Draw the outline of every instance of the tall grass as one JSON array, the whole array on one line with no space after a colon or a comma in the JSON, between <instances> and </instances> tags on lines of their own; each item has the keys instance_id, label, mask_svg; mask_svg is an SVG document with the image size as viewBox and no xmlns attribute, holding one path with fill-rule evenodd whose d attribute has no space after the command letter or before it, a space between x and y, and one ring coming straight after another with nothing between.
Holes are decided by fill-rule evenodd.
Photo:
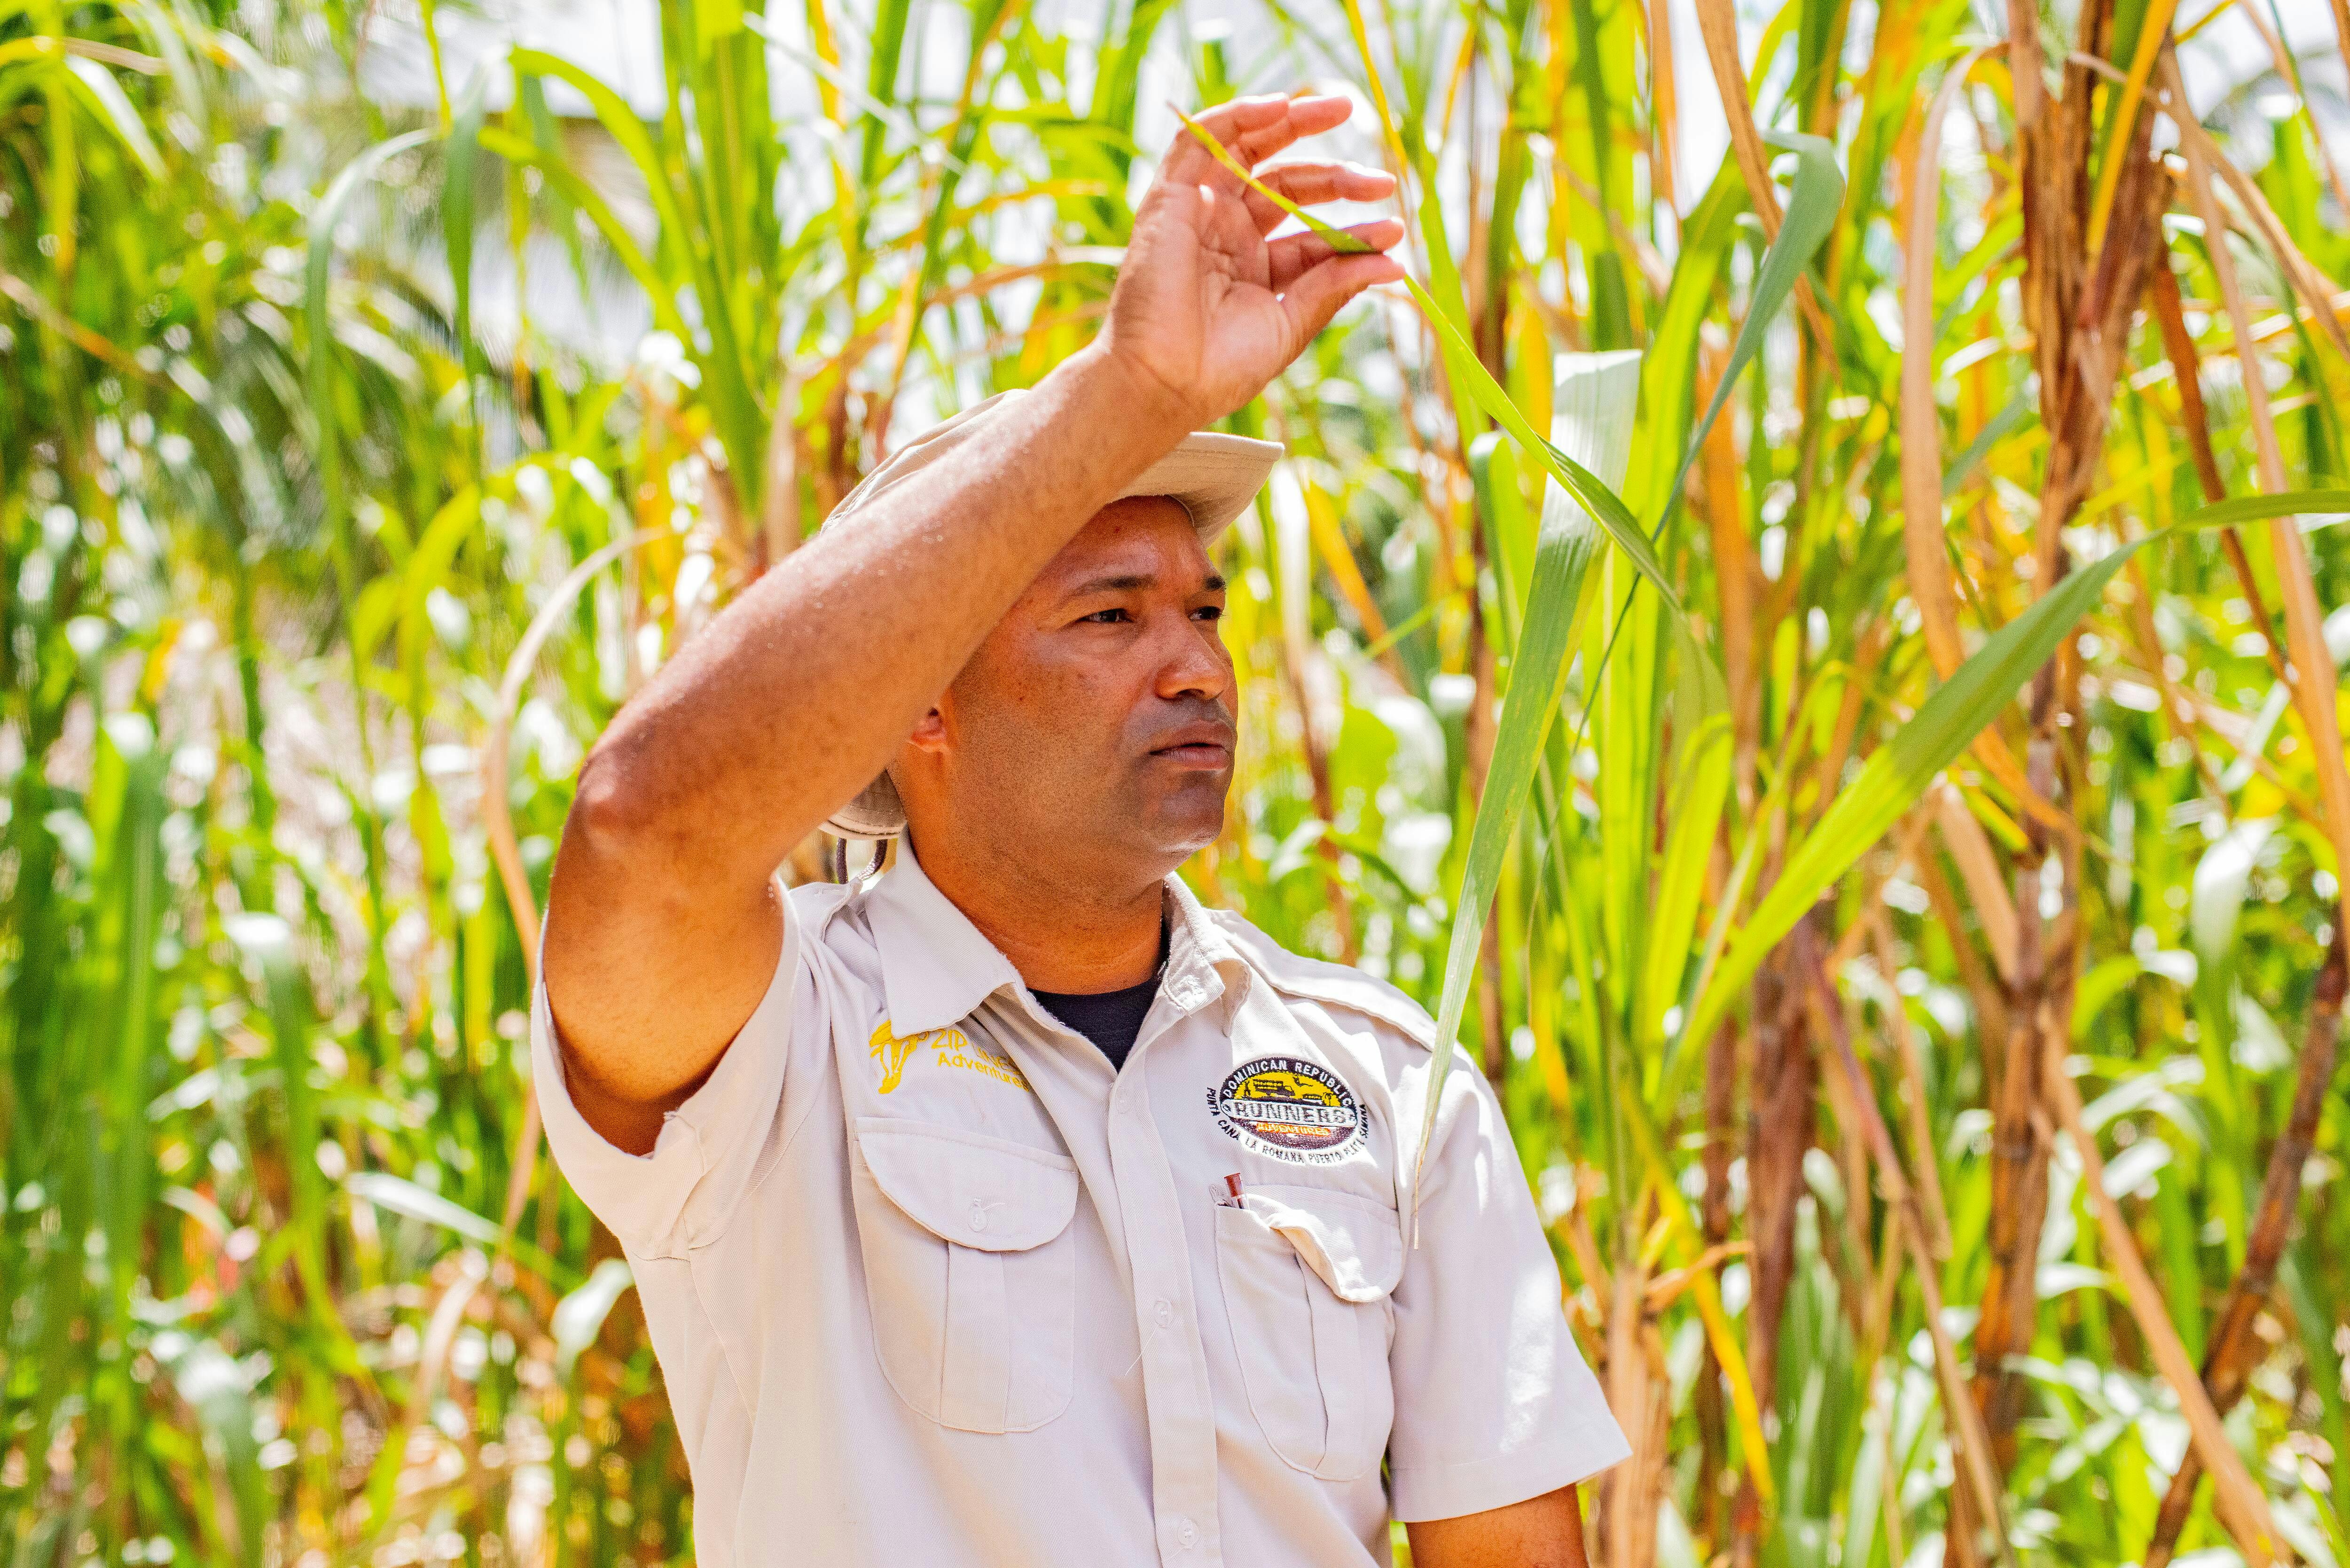
<instances>
[{"instance_id":1,"label":"tall grass","mask_svg":"<svg viewBox=\"0 0 2350 1568\"><path fill-rule=\"evenodd\" d=\"M2350 208L2318 119L2338 110L2348 55L2292 54L2267 4L1795 0L1765 16L1697 0L1711 80L1673 72L1672 7L1585 0L1282 4L1228 37L1154 0L1064 33L1016 2L661 5L658 114L553 51L432 55L428 104L393 109L362 90L399 24L306 1L36 3L0 10L0 1527L14 1563L663 1562L690 1555L691 1496L625 1263L541 1155L521 1041L543 880L581 747L659 660L803 536L878 455L942 412L1036 377L1093 331L1165 112L1312 77L1358 92L1351 152L1402 174L1415 287L1355 308L1234 424L1294 453L1229 546L1247 745L1227 831L1188 874L1292 945L1358 962L1422 997L1496 1083L1564 1263L1573 1323L1636 1449L1590 1496L1602 1563L2145 1563L2187 1553L2350 1563L2350 1247L2338 1056L2350 797L2337 714L2345 545ZM1687 167L1682 122L1717 103L1731 134L1719 170ZM2275 63L2213 88L2230 36Z\"/></svg>"}]
</instances>

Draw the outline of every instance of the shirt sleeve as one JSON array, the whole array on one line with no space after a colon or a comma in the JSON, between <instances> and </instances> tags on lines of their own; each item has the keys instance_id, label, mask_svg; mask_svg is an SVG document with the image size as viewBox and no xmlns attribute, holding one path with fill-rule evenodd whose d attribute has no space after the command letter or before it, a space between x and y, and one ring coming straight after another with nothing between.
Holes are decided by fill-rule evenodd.
<instances>
[{"instance_id":1,"label":"shirt sleeve","mask_svg":"<svg viewBox=\"0 0 2350 1568\"><path fill-rule=\"evenodd\" d=\"M761 1002L702 1085L666 1117L650 1154L635 1156L605 1140L580 1115L570 1097L543 977L535 994L532 1019L532 1073L549 1146L567 1180L633 1257L679 1256L721 1231L764 1163L759 1157L778 1132L786 1061L799 1039L822 1044L827 1033L814 980L803 957L803 914L783 897L784 936L775 972Z\"/></svg>"},{"instance_id":2,"label":"shirt sleeve","mask_svg":"<svg viewBox=\"0 0 2350 1568\"><path fill-rule=\"evenodd\" d=\"M1393 1296L1396 1329L1390 1354L1396 1412L1389 1449L1395 1517L1405 1521L1453 1518L1523 1501L1590 1477L1630 1455L1596 1379L1582 1360L1564 1314L1561 1279L1497 1100L1479 1072L1462 1057L1448 1075L1419 1214L1419 1238Z\"/></svg>"}]
</instances>

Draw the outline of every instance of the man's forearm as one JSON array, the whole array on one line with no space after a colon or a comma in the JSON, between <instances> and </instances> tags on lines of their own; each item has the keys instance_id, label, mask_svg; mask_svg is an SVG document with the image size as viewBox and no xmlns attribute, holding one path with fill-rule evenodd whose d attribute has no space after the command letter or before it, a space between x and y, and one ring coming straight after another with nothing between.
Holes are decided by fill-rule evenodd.
<instances>
[{"instance_id":1,"label":"man's forearm","mask_svg":"<svg viewBox=\"0 0 2350 1568\"><path fill-rule=\"evenodd\" d=\"M580 774L580 796L590 830L622 836L637 869L647 876L723 878L755 889L795 844L872 777L1022 589L1091 514L1188 433L1187 415L1165 389L1096 348L1077 355L992 422L986 447L919 472L878 504L855 530L816 539L753 587L660 671L607 730Z\"/></svg>"}]
</instances>

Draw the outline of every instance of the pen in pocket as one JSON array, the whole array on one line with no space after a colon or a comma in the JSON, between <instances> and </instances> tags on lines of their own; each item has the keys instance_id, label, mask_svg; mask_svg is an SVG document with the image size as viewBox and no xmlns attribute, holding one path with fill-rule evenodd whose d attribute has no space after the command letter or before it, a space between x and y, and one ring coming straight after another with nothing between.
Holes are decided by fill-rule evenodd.
<instances>
[{"instance_id":1,"label":"pen in pocket","mask_svg":"<svg viewBox=\"0 0 2350 1568\"><path fill-rule=\"evenodd\" d=\"M1218 1207L1244 1208L1244 1196L1242 1179L1239 1172L1232 1172L1222 1179L1222 1191L1218 1193L1215 1199Z\"/></svg>"}]
</instances>

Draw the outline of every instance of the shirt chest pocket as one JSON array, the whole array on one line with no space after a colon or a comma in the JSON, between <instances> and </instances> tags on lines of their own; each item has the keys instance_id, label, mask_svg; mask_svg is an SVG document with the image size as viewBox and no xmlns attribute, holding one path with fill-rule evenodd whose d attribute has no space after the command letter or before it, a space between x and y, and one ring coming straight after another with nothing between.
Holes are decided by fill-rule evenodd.
<instances>
[{"instance_id":1,"label":"shirt chest pocket","mask_svg":"<svg viewBox=\"0 0 2350 1568\"><path fill-rule=\"evenodd\" d=\"M1289 1465L1326 1480L1351 1480L1373 1471L1380 1460L1393 1420L1393 1394L1388 1358L1390 1321L1387 1299L1399 1279L1404 1258L1396 1211L1374 1201L1313 1188L1273 1186L1250 1189L1242 1207L1215 1209L1221 1282L1250 1406L1272 1449Z\"/></svg>"},{"instance_id":2,"label":"shirt chest pocket","mask_svg":"<svg viewBox=\"0 0 2350 1568\"><path fill-rule=\"evenodd\" d=\"M962 1130L894 1117L857 1116L851 1182L873 1327L882 1372L901 1399L919 1413L952 1429L985 1433L1034 1430L1059 1415L1071 1398L1074 1357L1075 1253L1069 1229L1079 1187L1076 1165L1059 1153Z\"/></svg>"}]
</instances>

